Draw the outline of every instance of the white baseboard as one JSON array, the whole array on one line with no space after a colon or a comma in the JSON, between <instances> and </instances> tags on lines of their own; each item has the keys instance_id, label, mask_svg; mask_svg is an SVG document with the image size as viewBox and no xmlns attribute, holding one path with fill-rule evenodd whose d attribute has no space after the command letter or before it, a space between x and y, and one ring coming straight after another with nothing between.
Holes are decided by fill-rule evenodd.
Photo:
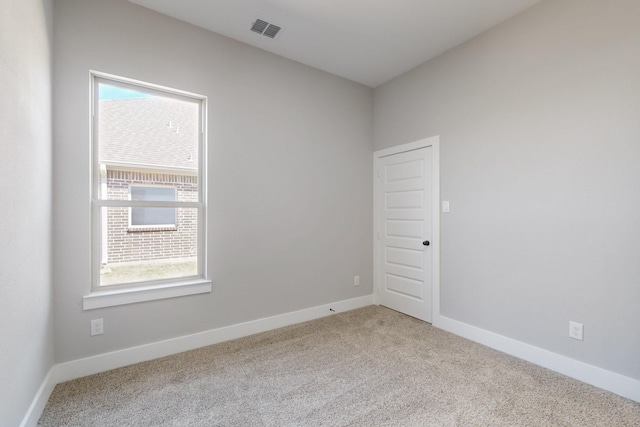
<instances>
[{"instance_id":1,"label":"white baseboard","mask_svg":"<svg viewBox=\"0 0 640 427\"><path fill-rule=\"evenodd\" d=\"M56 368L56 383L67 381L89 375L190 350L258 333L294 324L316 319L334 314L330 309L333 309L337 313L367 306L373 304L373 295L366 296L337 302L238 324L148 344L58 364Z\"/></svg>"},{"instance_id":2,"label":"white baseboard","mask_svg":"<svg viewBox=\"0 0 640 427\"><path fill-rule=\"evenodd\" d=\"M56 367L54 364L47 374L33 400L20 426L21 427L32 427L36 426L40 417L53 390L56 385Z\"/></svg>"},{"instance_id":3,"label":"white baseboard","mask_svg":"<svg viewBox=\"0 0 640 427\"><path fill-rule=\"evenodd\" d=\"M458 321L443 316L439 316L433 320L433 326L484 345L559 373L640 403L640 381L555 353Z\"/></svg>"}]
</instances>

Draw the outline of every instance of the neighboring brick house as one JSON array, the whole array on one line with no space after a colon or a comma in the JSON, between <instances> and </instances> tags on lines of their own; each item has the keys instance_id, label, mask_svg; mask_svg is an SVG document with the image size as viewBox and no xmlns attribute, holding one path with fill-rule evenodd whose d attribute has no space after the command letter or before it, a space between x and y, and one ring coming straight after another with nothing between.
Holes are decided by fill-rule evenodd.
<instances>
[{"instance_id":1,"label":"neighboring brick house","mask_svg":"<svg viewBox=\"0 0 640 427\"><path fill-rule=\"evenodd\" d=\"M138 98L101 100L99 109L100 143L99 162L101 181L100 193L112 200L157 200L198 201L198 105L173 99L152 96ZM192 258L197 256L197 208L183 208L113 207L107 209L107 215L103 217L103 240L101 261L102 265L163 259Z\"/></svg>"}]
</instances>

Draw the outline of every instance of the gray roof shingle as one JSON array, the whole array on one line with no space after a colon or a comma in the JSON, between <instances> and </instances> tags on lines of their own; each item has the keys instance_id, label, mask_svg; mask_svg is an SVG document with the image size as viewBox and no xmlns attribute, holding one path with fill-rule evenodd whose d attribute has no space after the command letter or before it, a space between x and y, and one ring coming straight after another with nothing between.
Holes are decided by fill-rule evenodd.
<instances>
[{"instance_id":1,"label":"gray roof shingle","mask_svg":"<svg viewBox=\"0 0 640 427\"><path fill-rule=\"evenodd\" d=\"M100 100L98 124L99 128L99 163L121 162L138 165L151 165L157 167L173 167L197 170L198 162L199 104L170 98L153 96L140 98Z\"/></svg>"}]
</instances>

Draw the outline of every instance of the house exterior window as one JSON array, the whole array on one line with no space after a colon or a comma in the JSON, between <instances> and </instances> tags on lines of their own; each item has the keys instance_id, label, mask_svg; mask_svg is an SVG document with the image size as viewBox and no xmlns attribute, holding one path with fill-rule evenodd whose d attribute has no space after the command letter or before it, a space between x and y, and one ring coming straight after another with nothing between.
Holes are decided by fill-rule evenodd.
<instances>
[{"instance_id":1,"label":"house exterior window","mask_svg":"<svg viewBox=\"0 0 640 427\"><path fill-rule=\"evenodd\" d=\"M177 225L177 208L172 208L131 207L130 212L130 231L141 231L165 228L174 229ZM150 201L155 200L176 201L177 192L175 187L162 187L135 185L130 185L130 199L137 201L141 200Z\"/></svg>"},{"instance_id":2,"label":"house exterior window","mask_svg":"<svg viewBox=\"0 0 640 427\"><path fill-rule=\"evenodd\" d=\"M92 73L93 110L92 115L92 163L93 267L92 294L99 294L107 290L167 289L172 286L183 286L207 282L205 257L206 215L206 162L204 138L205 97L155 85L100 73Z\"/></svg>"}]
</instances>

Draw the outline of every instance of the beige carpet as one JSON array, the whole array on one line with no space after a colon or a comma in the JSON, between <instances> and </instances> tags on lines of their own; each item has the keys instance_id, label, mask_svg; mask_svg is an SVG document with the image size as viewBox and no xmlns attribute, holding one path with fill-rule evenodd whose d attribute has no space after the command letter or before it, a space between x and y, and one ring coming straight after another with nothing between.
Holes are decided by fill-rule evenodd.
<instances>
[{"instance_id":1,"label":"beige carpet","mask_svg":"<svg viewBox=\"0 0 640 427\"><path fill-rule=\"evenodd\" d=\"M418 426L640 426L640 404L631 401L514 358L434 328L425 323L384 308L372 306L365 308L87 377L57 385L38 424L43 426Z\"/></svg>"}]
</instances>

